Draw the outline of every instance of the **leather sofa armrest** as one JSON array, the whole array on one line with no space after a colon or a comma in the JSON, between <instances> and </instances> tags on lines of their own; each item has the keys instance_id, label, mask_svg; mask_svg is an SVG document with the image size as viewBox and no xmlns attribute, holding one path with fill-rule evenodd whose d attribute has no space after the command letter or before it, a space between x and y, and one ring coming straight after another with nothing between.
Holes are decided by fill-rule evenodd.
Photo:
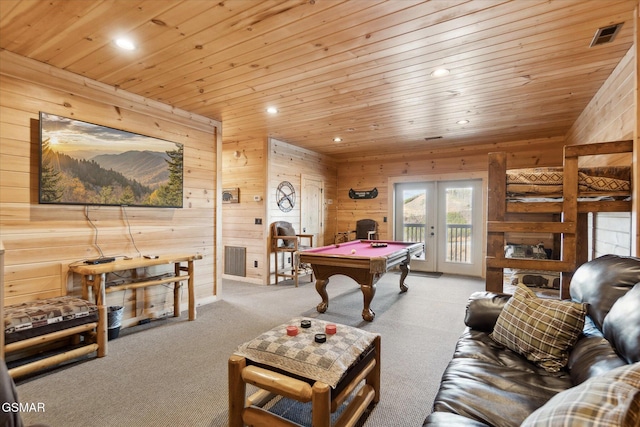
<instances>
[{"instance_id":1,"label":"leather sofa armrest","mask_svg":"<svg viewBox=\"0 0 640 427\"><path fill-rule=\"evenodd\" d=\"M507 294L488 292L475 292L469 297L465 317L465 324L472 329L487 332L492 332L496 322L506 302L511 298L511 294Z\"/></svg>"}]
</instances>

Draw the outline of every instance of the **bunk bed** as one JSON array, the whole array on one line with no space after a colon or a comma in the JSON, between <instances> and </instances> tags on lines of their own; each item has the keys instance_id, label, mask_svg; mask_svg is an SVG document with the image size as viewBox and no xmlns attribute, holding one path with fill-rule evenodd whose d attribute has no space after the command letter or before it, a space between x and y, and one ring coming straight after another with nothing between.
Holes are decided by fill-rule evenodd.
<instances>
[{"instance_id":1,"label":"bunk bed","mask_svg":"<svg viewBox=\"0 0 640 427\"><path fill-rule=\"evenodd\" d=\"M504 269L517 269L560 273L559 288L559 298L569 299L569 285L573 271L588 260L587 231L587 214L593 212L631 212L631 168L599 168L579 169L578 164L580 157L627 153L633 152L633 140L565 146L562 168L544 169L526 169L522 171L507 170L507 152L489 152L488 178L487 245L486 268L486 291L502 292L505 280ZM557 255L554 259L533 257L529 258L509 258L504 255L508 233L550 233L556 236L554 251ZM529 214L550 214L553 219L547 222L523 220Z\"/></svg>"}]
</instances>

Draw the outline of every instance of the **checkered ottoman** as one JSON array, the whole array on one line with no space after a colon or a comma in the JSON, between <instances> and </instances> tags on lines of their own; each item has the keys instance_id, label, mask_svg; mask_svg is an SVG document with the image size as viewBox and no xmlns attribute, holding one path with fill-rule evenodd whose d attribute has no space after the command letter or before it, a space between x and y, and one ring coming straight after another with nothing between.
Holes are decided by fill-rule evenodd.
<instances>
[{"instance_id":1,"label":"checkered ottoman","mask_svg":"<svg viewBox=\"0 0 640 427\"><path fill-rule=\"evenodd\" d=\"M317 319L295 318L286 324L282 324L239 346L229 360L229 427L239 427L246 425L283 425L280 418L263 408L275 395L289 398L303 403L312 402L312 425L320 427L330 427L332 415L347 401L352 398L338 417L334 425L351 425L357 421L371 403L378 403L380 394L380 336L357 328L337 324L337 333L325 335L326 341L315 342L315 334L322 334L329 323ZM287 326L301 325L302 320L311 322L312 327L299 329L297 334L290 336L287 332ZM245 396L246 384L251 384L261 389L249 397ZM288 425L298 425L289 421Z\"/></svg>"}]
</instances>

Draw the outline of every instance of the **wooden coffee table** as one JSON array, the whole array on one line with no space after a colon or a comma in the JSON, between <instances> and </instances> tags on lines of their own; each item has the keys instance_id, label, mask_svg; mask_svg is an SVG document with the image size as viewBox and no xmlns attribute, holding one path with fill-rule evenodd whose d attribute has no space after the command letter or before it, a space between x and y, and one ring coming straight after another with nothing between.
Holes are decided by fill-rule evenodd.
<instances>
[{"instance_id":1,"label":"wooden coffee table","mask_svg":"<svg viewBox=\"0 0 640 427\"><path fill-rule=\"evenodd\" d=\"M240 427L244 425L293 426L299 425L261 408L278 395L304 403L312 402L312 425L316 427L329 427L331 423L331 414L337 411L349 397L354 396L336 420L334 426L353 426L359 419L372 402L377 403L380 397L380 336L354 327L336 324L336 334L326 334L326 343L315 343L315 334L324 333L329 322L306 318L296 318L285 324L280 325L239 347L228 361L229 391L229 427ZM246 395L246 384L251 384L261 389L247 399ZM298 326L298 332L295 336L287 335L287 326ZM310 328L301 328L302 319L312 322Z\"/></svg>"}]
</instances>

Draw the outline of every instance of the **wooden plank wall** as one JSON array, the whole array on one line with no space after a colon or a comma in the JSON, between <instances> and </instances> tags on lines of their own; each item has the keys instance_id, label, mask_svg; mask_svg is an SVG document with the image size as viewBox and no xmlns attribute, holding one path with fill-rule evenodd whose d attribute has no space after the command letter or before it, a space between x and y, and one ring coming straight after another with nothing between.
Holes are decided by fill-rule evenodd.
<instances>
[{"instance_id":1,"label":"wooden plank wall","mask_svg":"<svg viewBox=\"0 0 640 427\"><path fill-rule=\"evenodd\" d=\"M222 246L246 247L246 277L228 276L230 278L261 284L265 281L266 255L265 243L268 233L265 209L266 204L265 197L267 176L266 159L266 139L249 139L241 143L234 141L224 141L223 134L222 171L223 188L239 188L239 203L222 204L223 223L222 228ZM253 195L261 196L262 200L258 202L253 201ZM262 219L262 224L255 224L256 218ZM259 267L254 267L256 261Z\"/></svg>"},{"instance_id":2,"label":"wooden plank wall","mask_svg":"<svg viewBox=\"0 0 640 427\"><path fill-rule=\"evenodd\" d=\"M439 180L438 176L455 175L463 177L470 173L487 171L488 160L487 153L494 151L507 151L509 155L508 165L514 168L534 165L545 166L559 166L562 160L562 137L497 144L487 144L470 147L444 148L407 153L381 158L356 158L340 160L338 169L337 208L337 231L353 229L356 220L362 218L372 218L378 222L380 239L393 239L391 201L393 195L389 193L389 182L409 181ZM375 199L354 200L349 198L348 193L350 188L357 190L369 190L377 187L379 194ZM388 221L384 223L384 216Z\"/></svg>"},{"instance_id":3,"label":"wooden plank wall","mask_svg":"<svg viewBox=\"0 0 640 427\"><path fill-rule=\"evenodd\" d=\"M269 224L278 220L290 221L298 232L300 228L301 181L303 176L312 176L324 180L325 199L335 198L336 178L336 164L329 158L275 139L250 139L241 141L224 141L222 158L223 188L239 188L240 204L222 204L223 220L223 229L222 234L223 246L237 246L247 248L246 277L229 276L227 278L261 284L271 283L271 273L274 268L269 248ZM275 198L277 185L284 180L291 182L296 190L296 205L292 211L285 213L279 210ZM325 203L325 220L324 241L333 241L335 218L335 205ZM262 224L254 224L257 218L262 219ZM254 201L254 196L260 196L262 201ZM258 267L254 267L257 260Z\"/></svg>"},{"instance_id":4,"label":"wooden plank wall","mask_svg":"<svg viewBox=\"0 0 640 427\"><path fill-rule=\"evenodd\" d=\"M565 137L567 145L580 144L630 139L633 137L635 122L635 112L634 108L635 102L633 91L635 75L635 56L632 48L619 64L614 71L580 115ZM581 165L590 165L582 161Z\"/></svg>"},{"instance_id":5,"label":"wooden plank wall","mask_svg":"<svg viewBox=\"0 0 640 427\"><path fill-rule=\"evenodd\" d=\"M631 253L630 242L630 213L625 212L623 213L614 213L600 214L596 215L594 221L593 241L594 248L593 253L593 257L598 257L607 254L614 254L628 257Z\"/></svg>"},{"instance_id":6,"label":"wooden plank wall","mask_svg":"<svg viewBox=\"0 0 640 427\"><path fill-rule=\"evenodd\" d=\"M328 199L335 200L336 188L337 166L334 160L326 156L274 139L269 139L269 150L268 169L269 173L267 195L267 214L268 222L266 232L268 237L270 223L281 220L291 222L297 232L302 233L300 204L302 193L302 180L303 176L316 178L324 182L324 235L321 241L314 242L314 246L320 246L334 242L336 215L335 203L327 203ZM279 184L286 180L293 184L296 192L296 202L294 208L288 212L282 212L277 205L276 190ZM273 256L270 256L270 266L269 273L273 273L275 266ZM271 278L269 283L274 282Z\"/></svg>"},{"instance_id":7,"label":"wooden plank wall","mask_svg":"<svg viewBox=\"0 0 640 427\"><path fill-rule=\"evenodd\" d=\"M100 255L94 243L96 233L85 217L87 213L98 229L98 244L106 256L137 256L137 248L142 254L201 253L205 258L196 262L196 297L199 303L215 300L216 271L215 222L217 218L216 211L217 139L218 123L25 58L3 51L0 55L0 235L6 249L5 286L5 304L66 294L79 294L79 279L68 272L68 264ZM38 111L43 111L173 141L184 144L184 208L176 209L66 206L38 205L39 124ZM141 306L165 310L164 304L172 305L172 290L159 285L146 292L112 293L107 303L111 305L125 305L128 318L137 316ZM138 272L142 275L164 272L158 271ZM186 291L182 301L186 305Z\"/></svg>"},{"instance_id":8,"label":"wooden plank wall","mask_svg":"<svg viewBox=\"0 0 640 427\"><path fill-rule=\"evenodd\" d=\"M568 133L566 139L568 145L590 143L637 138L636 127L638 122L637 97L637 66L638 60L634 46L625 56L576 121ZM635 212L631 214L627 213L597 213L594 222L594 252L595 256L607 253L614 253L627 255L640 253L640 248L632 248L632 231L640 228L637 202L640 192L638 181L638 164L636 159L634 186ZM630 165L633 159L628 155L584 158L581 162L581 166L605 165ZM615 230L611 230L609 224L618 223ZM637 140L634 156L638 157Z\"/></svg>"}]
</instances>

